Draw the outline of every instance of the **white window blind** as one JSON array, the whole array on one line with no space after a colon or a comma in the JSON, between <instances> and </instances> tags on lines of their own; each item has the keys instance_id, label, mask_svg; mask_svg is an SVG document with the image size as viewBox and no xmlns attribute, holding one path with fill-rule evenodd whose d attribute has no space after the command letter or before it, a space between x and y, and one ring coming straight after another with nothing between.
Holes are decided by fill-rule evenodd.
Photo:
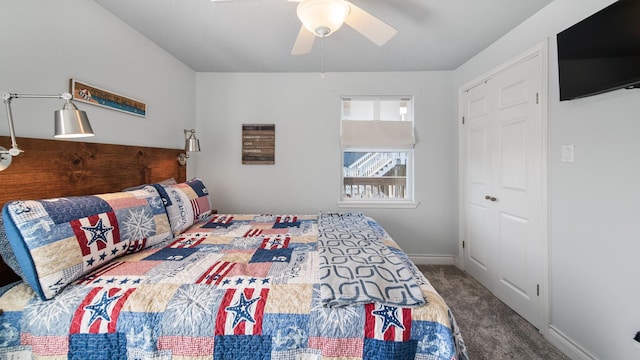
<instances>
[{"instance_id":1,"label":"white window blind","mask_svg":"<svg viewBox=\"0 0 640 360\"><path fill-rule=\"evenodd\" d=\"M415 145L415 140L412 121L391 121L371 120L367 121L349 120L343 120L341 131L341 143L343 148L360 148L365 147L386 148L409 149Z\"/></svg>"}]
</instances>

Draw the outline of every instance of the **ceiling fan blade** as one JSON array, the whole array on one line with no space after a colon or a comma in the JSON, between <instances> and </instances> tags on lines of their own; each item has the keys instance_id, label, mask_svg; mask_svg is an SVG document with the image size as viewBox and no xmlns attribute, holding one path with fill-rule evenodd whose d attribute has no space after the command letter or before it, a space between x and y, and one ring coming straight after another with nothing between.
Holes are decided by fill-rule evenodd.
<instances>
[{"instance_id":1,"label":"ceiling fan blade","mask_svg":"<svg viewBox=\"0 0 640 360\"><path fill-rule=\"evenodd\" d=\"M347 2L350 8L350 12L345 19L345 23L347 24L379 46L382 46L394 36L396 35L397 31L396 29L374 16L350 2Z\"/></svg>"},{"instance_id":2,"label":"ceiling fan blade","mask_svg":"<svg viewBox=\"0 0 640 360\"><path fill-rule=\"evenodd\" d=\"M297 37L293 48L291 52L292 55L301 55L310 53L313 47L316 36L305 28L304 26L301 26L300 30Z\"/></svg>"}]
</instances>

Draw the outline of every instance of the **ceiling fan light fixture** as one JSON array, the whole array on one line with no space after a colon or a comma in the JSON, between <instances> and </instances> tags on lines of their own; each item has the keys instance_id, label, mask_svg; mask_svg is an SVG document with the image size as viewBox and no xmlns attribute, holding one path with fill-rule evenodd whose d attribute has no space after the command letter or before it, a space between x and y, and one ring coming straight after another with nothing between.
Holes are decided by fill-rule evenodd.
<instances>
[{"instance_id":1,"label":"ceiling fan light fixture","mask_svg":"<svg viewBox=\"0 0 640 360\"><path fill-rule=\"evenodd\" d=\"M348 3L343 0L302 0L297 8L297 15L303 25L306 29L320 37L324 37L330 35L341 27L350 11Z\"/></svg>"}]
</instances>

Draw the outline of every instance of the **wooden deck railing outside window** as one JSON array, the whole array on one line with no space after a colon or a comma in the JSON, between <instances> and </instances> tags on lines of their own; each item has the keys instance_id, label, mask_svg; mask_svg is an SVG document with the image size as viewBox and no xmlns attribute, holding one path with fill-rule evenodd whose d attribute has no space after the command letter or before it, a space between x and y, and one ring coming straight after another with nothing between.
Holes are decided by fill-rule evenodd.
<instances>
[{"instance_id":1,"label":"wooden deck railing outside window","mask_svg":"<svg viewBox=\"0 0 640 360\"><path fill-rule=\"evenodd\" d=\"M385 176L381 177L344 177L343 179L344 193L346 198L357 199L377 199L382 198L405 199L407 195L406 190L406 176Z\"/></svg>"}]
</instances>

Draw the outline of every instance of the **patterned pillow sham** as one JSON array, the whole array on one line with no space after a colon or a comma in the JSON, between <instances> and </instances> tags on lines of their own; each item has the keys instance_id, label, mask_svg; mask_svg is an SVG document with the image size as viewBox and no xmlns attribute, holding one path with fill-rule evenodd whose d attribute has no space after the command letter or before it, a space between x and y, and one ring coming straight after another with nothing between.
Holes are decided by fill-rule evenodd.
<instances>
[{"instance_id":1,"label":"patterned pillow sham","mask_svg":"<svg viewBox=\"0 0 640 360\"><path fill-rule=\"evenodd\" d=\"M199 178L195 178L186 182L172 185L153 184L149 186L156 188L164 203L173 234L177 236L192 225L197 221L206 217L211 213L211 208L208 190Z\"/></svg>"},{"instance_id":2,"label":"patterned pillow sham","mask_svg":"<svg viewBox=\"0 0 640 360\"><path fill-rule=\"evenodd\" d=\"M169 222L159 194L152 186L144 189L134 191L85 196L29 201L15 201L7 203L2 211L7 237L23 273L23 278L43 300L51 299L67 285L82 276L122 255L140 250L172 238Z\"/></svg>"}]
</instances>

